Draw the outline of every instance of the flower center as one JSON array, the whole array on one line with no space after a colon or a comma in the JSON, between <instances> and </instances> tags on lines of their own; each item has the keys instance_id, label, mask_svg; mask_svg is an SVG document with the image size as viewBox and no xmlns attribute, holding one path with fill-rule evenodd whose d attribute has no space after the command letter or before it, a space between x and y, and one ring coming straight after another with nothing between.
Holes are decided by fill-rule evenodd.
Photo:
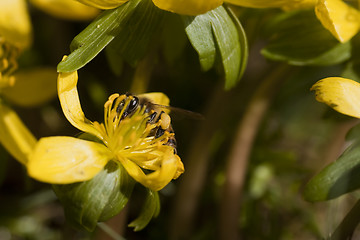
<instances>
[{"instance_id":1,"label":"flower center","mask_svg":"<svg viewBox=\"0 0 360 240\"><path fill-rule=\"evenodd\" d=\"M19 55L19 49L12 45L7 42L0 35L0 88L8 87L9 86L13 86L15 82L15 78L12 76L13 72L17 69L17 59Z\"/></svg>"},{"instance_id":2,"label":"flower center","mask_svg":"<svg viewBox=\"0 0 360 240\"><path fill-rule=\"evenodd\" d=\"M175 138L171 128L169 115L154 108L152 103L146 102L142 102L138 97L131 95L126 95L112 94L104 106L104 132L106 133L104 139L109 149L115 153L119 153L119 151L135 152L142 151L145 153L154 149L162 145L167 145L172 146L175 150Z\"/></svg>"}]
</instances>

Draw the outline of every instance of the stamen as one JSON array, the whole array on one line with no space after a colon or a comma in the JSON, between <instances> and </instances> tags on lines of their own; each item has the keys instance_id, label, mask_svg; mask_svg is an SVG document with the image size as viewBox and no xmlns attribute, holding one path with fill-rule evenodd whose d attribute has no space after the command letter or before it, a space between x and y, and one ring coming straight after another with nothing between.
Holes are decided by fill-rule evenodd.
<instances>
[{"instance_id":1,"label":"stamen","mask_svg":"<svg viewBox=\"0 0 360 240\"><path fill-rule=\"evenodd\" d=\"M0 88L2 88L15 85L14 84L15 80L12 76L13 72L17 69L18 64L17 63L17 59L19 55L19 49L11 44L5 41L5 39L0 37Z\"/></svg>"},{"instance_id":2,"label":"stamen","mask_svg":"<svg viewBox=\"0 0 360 240\"><path fill-rule=\"evenodd\" d=\"M107 136L107 141L106 145L113 151L118 153L121 152L141 152L143 153L152 151L159 147L159 146L166 145L173 147L176 153L176 143L174 137L174 133L170 133L170 124L171 120L168 114L164 112L160 113L151 108L146 104L142 104L136 96L130 95L126 95L112 94L104 105L105 111L105 125L104 130Z\"/></svg>"}]
</instances>

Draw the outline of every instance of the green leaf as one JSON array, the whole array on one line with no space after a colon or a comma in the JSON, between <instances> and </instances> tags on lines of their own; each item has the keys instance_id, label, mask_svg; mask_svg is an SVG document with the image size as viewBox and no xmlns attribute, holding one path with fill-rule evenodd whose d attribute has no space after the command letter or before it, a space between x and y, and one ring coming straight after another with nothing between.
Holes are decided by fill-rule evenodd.
<instances>
[{"instance_id":1,"label":"green leaf","mask_svg":"<svg viewBox=\"0 0 360 240\"><path fill-rule=\"evenodd\" d=\"M272 60L285 61L293 65L317 65L321 66L337 64L349 59L351 55L351 43L349 42L341 44L323 27L318 19L317 19L313 10L307 11L294 11L282 14L268 23L267 27L265 29L267 33L269 41L266 47L261 52L264 56Z\"/></svg>"},{"instance_id":2,"label":"green leaf","mask_svg":"<svg viewBox=\"0 0 360 240\"><path fill-rule=\"evenodd\" d=\"M98 17L85 29L78 35L73 40L70 46L71 53L65 61L59 63L58 68L58 72L71 72L79 69L84 66L90 61L112 41L120 32L123 27L127 26L128 21L131 17L135 9L142 0L131 0L115 9L105 11Z\"/></svg>"},{"instance_id":3,"label":"green leaf","mask_svg":"<svg viewBox=\"0 0 360 240\"><path fill-rule=\"evenodd\" d=\"M304 190L304 195L305 199L312 202L319 201L323 201L333 199L338 197L342 195L360 188L360 142L358 141L349 147L337 160L326 167L318 174L309 181Z\"/></svg>"},{"instance_id":4,"label":"green leaf","mask_svg":"<svg viewBox=\"0 0 360 240\"><path fill-rule=\"evenodd\" d=\"M158 33L162 25L163 19L165 12L161 10L154 5L151 0L142 0L138 5L134 11L131 17L127 22L126 26L122 27L119 33L115 39L109 44L108 48L108 52L112 52L118 55L122 59L126 61L130 64L134 66L146 54L153 39L155 34ZM113 61L118 61L113 55Z\"/></svg>"},{"instance_id":5,"label":"green leaf","mask_svg":"<svg viewBox=\"0 0 360 240\"><path fill-rule=\"evenodd\" d=\"M119 213L125 206L132 192L135 183L134 181L123 168L122 166L112 161L110 161L101 172L89 181L65 185L53 185L54 190L64 207L67 220L74 226L89 231L93 231L98 221L104 221Z\"/></svg>"},{"instance_id":6,"label":"green leaf","mask_svg":"<svg viewBox=\"0 0 360 240\"><path fill-rule=\"evenodd\" d=\"M216 56L216 49L215 42L212 31L211 26L211 22L207 13L202 15L199 15L195 17L189 16L183 16L183 20L185 25L185 30L190 42L199 55L199 60L203 71L207 71L212 68L215 62Z\"/></svg>"},{"instance_id":7,"label":"green leaf","mask_svg":"<svg viewBox=\"0 0 360 240\"><path fill-rule=\"evenodd\" d=\"M213 67L213 66L217 58L221 60L224 71L225 79L225 89L230 89L239 81L242 76L246 66L248 53L246 35L240 23L234 14L228 9L228 12L224 7L220 6L218 8L201 15L193 17L191 16L184 16L183 19L185 26L185 30L192 45L198 53L201 66L204 71L206 71Z\"/></svg>"},{"instance_id":8,"label":"green leaf","mask_svg":"<svg viewBox=\"0 0 360 240\"><path fill-rule=\"evenodd\" d=\"M360 124L357 124L348 131L345 138L348 141L356 140L355 141L359 138L360 130Z\"/></svg>"},{"instance_id":9,"label":"green leaf","mask_svg":"<svg viewBox=\"0 0 360 240\"><path fill-rule=\"evenodd\" d=\"M224 8L218 8L210 12L212 20L212 28L216 41L217 46L220 51L221 59L224 68L225 76L225 89L229 89L235 86L242 76L246 66L247 60L247 45L246 36L244 31L239 21L234 14L228 14Z\"/></svg>"},{"instance_id":10,"label":"green leaf","mask_svg":"<svg viewBox=\"0 0 360 240\"><path fill-rule=\"evenodd\" d=\"M360 35L358 34L352 38L351 43L352 49L351 58L347 63L341 75L342 77L351 79L360 83Z\"/></svg>"},{"instance_id":11,"label":"green leaf","mask_svg":"<svg viewBox=\"0 0 360 240\"><path fill-rule=\"evenodd\" d=\"M143 229L150 221L153 217L157 217L160 211L160 202L158 194L158 192L147 189L148 192L147 197L144 204L141 212L138 218L137 218L128 225L130 227L134 227L134 231L139 231Z\"/></svg>"}]
</instances>

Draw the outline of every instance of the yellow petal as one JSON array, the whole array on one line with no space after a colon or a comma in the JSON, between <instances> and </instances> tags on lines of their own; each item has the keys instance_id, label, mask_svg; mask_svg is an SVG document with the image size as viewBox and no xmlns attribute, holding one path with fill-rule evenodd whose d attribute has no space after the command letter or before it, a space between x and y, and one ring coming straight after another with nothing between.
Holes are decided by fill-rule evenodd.
<instances>
[{"instance_id":1,"label":"yellow petal","mask_svg":"<svg viewBox=\"0 0 360 240\"><path fill-rule=\"evenodd\" d=\"M55 184L67 184L89 180L95 176L106 164L113 156L111 152L103 145L99 143L79 139L71 137L49 137L40 139L34 150L30 155L28 165L27 163L28 174L32 177L40 181Z\"/></svg>"},{"instance_id":2,"label":"yellow petal","mask_svg":"<svg viewBox=\"0 0 360 240\"><path fill-rule=\"evenodd\" d=\"M349 79L338 77L331 77L320 80L312 86L311 90L315 91L317 101L325 103L337 111L346 115L355 117L360 118L360 85L359 83Z\"/></svg>"},{"instance_id":3,"label":"yellow petal","mask_svg":"<svg viewBox=\"0 0 360 240\"><path fill-rule=\"evenodd\" d=\"M197 15L205 13L210 10L214 9L222 5L223 1L224 0L153 0L154 4L161 9L179 14L188 15Z\"/></svg>"},{"instance_id":4,"label":"yellow petal","mask_svg":"<svg viewBox=\"0 0 360 240\"><path fill-rule=\"evenodd\" d=\"M103 139L102 134L95 128L93 123L85 117L81 107L77 89L77 84L78 76L76 70L75 72L63 73L59 73L58 78L58 95L63 112L68 121L75 127L83 131L91 134L99 138L99 139Z\"/></svg>"},{"instance_id":5,"label":"yellow petal","mask_svg":"<svg viewBox=\"0 0 360 240\"><path fill-rule=\"evenodd\" d=\"M341 0L319 0L316 6L315 10L317 18L319 19L324 27L330 31L333 36L337 38L341 42L345 42L349 40L359 31L360 27L360 12L354 8L350 6Z\"/></svg>"},{"instance_id":6,"label":"yellow petal","mask_svg":"<svg viewBox=\"0 0 360 240\"><path fill-rule=\"evenodd\" d=\"M293 9L297 9L308 8L314 6L317 0L225 0L225 2L240 6L254 8L284 8L288 10Z\"/></svg>"},{"instance_id":7,"label":"yellow petal","mask_svg":"<svg viewBox=\"0 0 360 240\"><path fill-rule=\"evenodd\" d=\"M306 9L315 7L315 6L318 1L319 0L300 0L296 1L288 1L288 4L282 7L282 9L288 11L302 9Z\"/></svg>"},{"instance_id":8,"label":"yellow petal","mask_svg":"<svg viewBox=\"0 0 360 240\"><path fill-rule=\"evenodd\" d=\"M0 101L0 142L13 157L23 164L27 164L26 163L28 159L28 155L34 147L36 143L36 139L24 124L15 112Z\"/></svg>"},{"instance_id":9,"label":"yellow petal","mask_svg":"<svg viewBox=\"0 0 360 240\"><path fill-rule=\"evenodd\" d=\"M89 6L90 6L101 9L110 9L115 8L119 6L128 1L129 0L76 0L78 1Z\"/></svg>"},{"instance_id":10,"label":"yellow petal","mask_svg":"<svg viewBox=\"0 0 360 240\"><path fill-rule=\"evenodd\" d=\"M74 0L31 0L31 3L40 9L49 14L55 17L71 20L92 20L95 16L99 14L99 10L95 8L82 4Z\"/></svg>"},{"instance_id":11,"label":"yellow petal","mask_svg":"<svg viewBox=\"0 0 360 240\"><path fill-rule=\"evenodd\" d=\"M56 83L57 75L56 68L44 68L37 68L16 72L14 75L15 82L13 86L5 88L2 91L3 96L13 103L18 105L27 107L39 105L48 101L52 99L56 96Z\"/></svg>"},{"instance_id":12,"label":"yellow petal","mask_svg":"<svg viewBox=\"0 0 360 240\"><path fill-rule=\"evenodd\" d=\"M0 0L0 38L3 37L7 41L13 44L21 49L28 47L31 43L32 39L32 33L30 19L29 17L25 0Z\"/></svg>"},{"instance_id":13,"label":"yellow petal","mask_svg":"<svg viewBox=\"0 0 360 240\"><path fill-rule=\"evenodd\" d=\"M183 165L179 156L173 153L173 148L166 146L161 146L159 150L163 153L159 156L156 156L157 159L152 159L153 155L147 153L148 158L146 161L153 164L153 167L144 162L143 165L146 165L146 169L154 170L151 173L145 174L142 168L137 164L135 159L139 160L140 156L131 156L131 154L126 156L118 155L118 159L132 178L146 187L155 191L158 191L165 187L171 180L177 178L184 170Z\"/></svg>"}]
</instances>

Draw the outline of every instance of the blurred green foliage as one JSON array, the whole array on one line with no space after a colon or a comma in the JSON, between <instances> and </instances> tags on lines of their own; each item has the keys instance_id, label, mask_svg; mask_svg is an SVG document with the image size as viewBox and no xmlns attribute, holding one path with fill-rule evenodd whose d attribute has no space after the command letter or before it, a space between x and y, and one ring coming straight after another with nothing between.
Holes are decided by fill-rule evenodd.
<instances>
[{"instance_id":1,"label":"blurred green foliage","mask_svg":"<svg viewBox=\"0 0 360 240\"><path fill-rule=\"evenodd\" d=\"M313 12L307 10L285 13L277 9L258 10L235 7L229 12L228 6L221 7L206 14L196 17L180 16L158 10L148 1L133 1L116 9L104 11L94 22L77 22L60 20L29 6L34 30L34 45L20 56L18 68L30 68L41 65L57 66L63 55L70 54L68 60L58 65L58 71L70 71L79 69L79 95L87 118L101 121L103 114L103 105L109 95L115 92L126 93L133 87L137 64L149 55L152 63L147 91L162 91L170 97L172 106L202 113L206 119L201 121L174 116L173 124L178 144L178 152L185 165L185 176L188 168L193 165L193 150L205 158L203 182L199 191L184 193L180 188L188 189L197 184L196 172L189 171L189 178L195 182L188 183L181 177L156 194L146 192L137 185L124 210L127 216L118 215L115 222L106 223L126 239L171 239L171 229L185 224L174 214L177 200L198 196L198 203L191 215L191 231L189 239L218 239L220 207L226 175L226 163L236 138L236 132L257 89L279 65L296 65L273 83L273 97L264 100L270 104L258 127L249 159L240 204L240 212L236 226L244 239L320 239L331 234L359 196L356 192L323 204L312 204L305 201L302 195L305 185L313 175L326 165L335 160L354 137L345 140L346 132L358 122L342 116L316 101L309 89L315 82L323 77L337 75L349 76L358 81L358 36L346 43L340 43L320 25ZM92 233L74 229L66 222L61 201L65 206L65 214L73 214L81 220L84 212L100 216L109 205L107 200L96 206L88 205L89 210L66 205L69 195L62 195L60 191L70 186L55 186L60 202L52 191L51 186L28 178L22 165L12 160L5 150L0 148L0 239L27 239L31 240L60 239L108 239L106 233L99 227ZM58 100L54 99L41 106L29 108L14 107L25 123L37 138L56 135L77 135L78 131L68 123L62 113ZM135 220L132 225L140 229L159 209L157 198L162 202L160 214L142 231L136 232L125 226L137 218L145 201L145 217ZM130 17L149 13L139 22ZM96 227L97 217L94 222L84 224L91 230ZM98 182L94 179L89 182L72 185L79 187ZM338 161L336 171L343 171L345 165ZM356 187L350 186L350 190L357 189L357 175L353 180ZM128 193L117 198L127 202ZM124 204L117 202L114 208L122 209ZM321 191L332 185L320 186ZM322 194L320 200L328 200ZM121 217L129 220L121 223ZM111 29L102 26L112 25Z\"/></svg>"}]
</instances>

